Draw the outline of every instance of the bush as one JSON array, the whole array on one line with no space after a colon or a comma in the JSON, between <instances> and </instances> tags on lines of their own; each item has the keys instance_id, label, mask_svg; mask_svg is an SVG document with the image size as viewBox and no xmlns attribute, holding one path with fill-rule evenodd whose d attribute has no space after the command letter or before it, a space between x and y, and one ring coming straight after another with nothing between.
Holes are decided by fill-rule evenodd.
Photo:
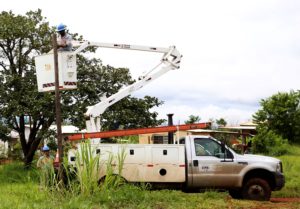
<instances>
[{"instance_id":1,"label":"bush","mask_svg":"<svg viewBox=\"0 0 300 209\"><path fill-rule=\"evenodd\" d=\"M284 155L284 154L288 153L288 143L287 139L283 139L280 135L276 134L275 132L264 127L263 127L258 130L258 134L254 137L252 139L252 152L254 153L258 153L276 156Z\"/></svg>"},{"instance_id":2,"label":"bush","mask_svg":"<svg viewBox=\"0 0 300 209\"><path fill-rule=\"evenodd\" d=\"M24 157L22 150L22 147L20 142L16 143L13 147L12 152L11 150L10 154L9 158L10 156L13 160L17 160L19 161L23 159Z\"/></svg>"}]
</instances>

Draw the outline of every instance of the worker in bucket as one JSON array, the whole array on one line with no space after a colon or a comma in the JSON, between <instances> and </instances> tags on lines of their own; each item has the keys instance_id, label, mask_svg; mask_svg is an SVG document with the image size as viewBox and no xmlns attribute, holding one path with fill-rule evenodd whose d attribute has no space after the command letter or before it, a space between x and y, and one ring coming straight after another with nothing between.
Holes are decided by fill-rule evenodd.
<instances>
[{"instance_id":1,"label":"worker in bucket","mask_svg":"<svg viewBox=\"0 0 300 209\"><path fill-rule=\"evenodd\" d=\"M39 168L52 167L53 165L53 160L54 160L52 156L50 156L50 150L48 146L46 144L42 149L43 154L39 159L37 163L37 167Z\"/></svg>"},{"instance_id":2,"label":"worker in bucket","mask_svg":"<svg viewBox=\"0 0 300 209\"><path fill-rule=\"evenodd\" d=\"M61 23L57 27L57 31L59 35L57 41L58 52L59 51L72 51L72 36L66 32L66 25L65 25Z\"/></svg>"}]
</instances>

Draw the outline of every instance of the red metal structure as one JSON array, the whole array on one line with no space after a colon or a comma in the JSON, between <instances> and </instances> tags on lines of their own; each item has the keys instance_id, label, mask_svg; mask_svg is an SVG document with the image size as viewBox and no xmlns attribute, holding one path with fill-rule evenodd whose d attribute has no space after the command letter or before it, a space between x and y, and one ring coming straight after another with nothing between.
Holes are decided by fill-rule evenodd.
<instances>
[{"instance_id":1,"label":"red metal structure","mask_svg":"<svg viewBox=\"0 0 300 209\"><path fill-rule=\"evenodd\" d=\"M68 137L69 141L74 141L83 139L100 138L105 138L114 137L125 136L142 134L153 133L183 131L187 130L198 129L209 128L211 125L210 121L206 123L189 124L181 125L166 126L158 127L143 128L137 129L119 130L109 131L99 132L89 133L75 134Z\"/></svg>"}]
</instances>

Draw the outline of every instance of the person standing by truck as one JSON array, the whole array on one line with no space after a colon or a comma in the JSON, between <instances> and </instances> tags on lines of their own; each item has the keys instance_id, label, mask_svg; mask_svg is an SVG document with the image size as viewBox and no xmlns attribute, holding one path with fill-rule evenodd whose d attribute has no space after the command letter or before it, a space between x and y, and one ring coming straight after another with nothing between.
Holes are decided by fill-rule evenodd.
<instances>
[{"instance_id":1,"label":"person standing by truck","mask_svg":"<svg viewBox=\"0 0 300 209\"><path fill-rule=\"evenodd\" d=\"M46 144L42 149L43 155L41 156L37 162L37 167L41 169L45 168L43 167L48 167L53 166L53 160L54 160L52 156L50 156L50 150L48 146Z\"/></svg>"},{"instance_id":2,"label":"person standing by truck","mask_svg":"<svg viewBox=\"0 0 300 209\"><path fill-rule=\"evenodd\" d=\"M42 149L43 154L39 159L37 162L37 168L41 169L40 170L40 182L41 188L48 187L50 187L51 186L53 181L55 178L55 173L53 165L53 158L50 154L50 150L48 146L46 144Z\"/></svg>"}]
</instances>

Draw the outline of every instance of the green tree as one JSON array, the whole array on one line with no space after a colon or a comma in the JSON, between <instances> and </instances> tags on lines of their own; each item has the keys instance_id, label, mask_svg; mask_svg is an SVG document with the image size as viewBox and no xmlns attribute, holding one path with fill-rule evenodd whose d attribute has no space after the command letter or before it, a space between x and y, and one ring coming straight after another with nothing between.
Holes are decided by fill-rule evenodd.
<instances>
[{"instance_id":1,"label":"green tree","mask_svg":"<svg viewBox=\"0 0 300 209\"><path fill-rule=\"evenodd\" d=\"M185 124L192 124L197 123L201 120L200 116L190 115L188 120L185 121Z\"/></svg>"},{"instance_id":2,"label":"green tree","mask_svg":"<svg viewBox=\"0 0 300 209\"><path fill-rule=\"evenodd\" d=\"M0 139L4 141L8 141L9 139L9 135L8 137L9 133L9 128L7 127L5 122L6 122L3 118L2 119L0 115Z\"/></svg>"},{"instance_id":3,"label":"green tree","mask_svg":"<svg viewBox=\"0 0 300 209\"><path fill-rule=\"evenodd\" d=\"M299 107L300 97L300 91L291 91L288 93L278 93L266 99L263 99L260 101L261 109L256 112L253 116L254 121L259 124L258 130L264 127L272 131L276 134L282 136L282 138L288 139L291 142L300 142L300 111Z\"/></svg>"},{"instance_id":4,"label":"green tree","mask_svg":"<svg viewBox=\"0 0 300 209\"><path fill-rule=\"evenodd\" d=\"M227 125L227 123L225 119L223 118L219 118L221 119L216 119L216 122L218 126L223 126L223 127Z\"/></svg>"},{"instance_id":5,"label":"green tree","mask_svg":"<svg viewBox=\"0 0 300 209\"><path fill-rule=\"evenodd\" d=\"M275 133L274 131L270 130L269 131L267 127L259 127L258 130L258 134L251 139L252 143L251 150L253 153L257 153L269 155L278 156L288 153L288 143L286 139L282 138L282 136Z\"/></svg>"},{"instance_id":6,"label":"green tree","mask_svg":"<svg viewBox=\"0 0 300 209\"><path fill-rule=\"evenodd\" d=\"M0 87L0 118L4 118L0 124L0 130L6 131L14 129L19 133L22 150L24 154L24 161L25 165L29 166L33 159L34 154L42 140L49 135L48 129L55 120L55 116L54 93L50 92L46 93L41 93L37 92L36 76L34 62L34 56L46 53L51 50L51 36L54 30L42 15L41 10L28 12L24 15L16 15L11 12L0 12L0 81L2 85ZM125 85L127 85L133 82L128 69L124 68L114 68L110 66L103 66L100 59L86 58L83 53L77 56L78 72L78 89L73 91L66 91L61 93L62 113L62 118L84 129L85 124L84 114L87 106L93 105L99 102L105 91L108 96L116 92ZM154 97L145 97L145 99L137 99L128 97L117 104L118 107L110 108L103 117L104 123L104 127L111 128L111 118L118 119L119 123L126 127L158 125L161 121L157 119L157 113L151 113L148 109L163 103ZM26 118L31 118L29 139L25 139L25 132ZM77 34L73 34L73 39L83 39ZM135 108L128 113L126 108ZM88 51L95 51L91 47ZM139 118L134 121L133 118ZM125 115L130 113L130 116Z\"/></svg>"},{"instance_id":7,"label":"green tree","mask_svg":"<svg viewBox=\"0 0 300 209\"><path fill-rule=\"evenodd\" d=\"M109 108L103 115L104 120L103 123L103 128L106 130L112 130L121 128L126 129L149 127L156 126L162 124L166 120L157 120L158 112L151 112L150 109L163 103L157 99L156 97L145 96L144 99L140 99L131 97L127 97Z\"/></svg>"},{"instance_id":8,"label":"green tree","mask_svg":"<svg viewBox=\"0 0 300 209\"><path fill-rule=\"evenodd\" d=\"M5 118L5 123L0 125L16 130L19 134L23 152L25 157L25 163L28 165L32 161L34 153L42 139L43 133L45 133L54 120L53 109L54 111L53 94L41 94L37 92L36 85L33 56L44 53L50 50L50 35L51 31L48 24L41 15L41 10L34 12L29 12L24 15L15 15L11 12L2 12L0 15L0 79L1 84L0 89L0 116ZM25 140L25 116L32 116L32 124L28 140Z\"/></svg>"}]
</instances>

